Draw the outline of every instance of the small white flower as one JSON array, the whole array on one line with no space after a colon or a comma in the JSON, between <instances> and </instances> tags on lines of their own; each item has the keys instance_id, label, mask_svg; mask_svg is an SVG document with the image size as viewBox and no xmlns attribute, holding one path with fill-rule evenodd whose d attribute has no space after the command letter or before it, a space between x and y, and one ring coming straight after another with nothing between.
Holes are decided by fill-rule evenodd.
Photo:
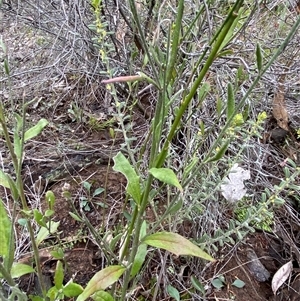
<instances>
[{"instance_id":1,"label":"small white flower","mask_svg":"<svg viewBox=\"0 0 300 301\"><path fill-rule=\"evenodd\" d=\"M221 186L221 190L222 194L226 200L233 203L238 201L242 199L245 195L246 194L246 190L244 186L244 180L246 180L250 179L250 171L248 170L244 170L243 168L239 167L237 163L231 168L229 175L224 179L224 183Z\"/></svg>"}]
</instances>

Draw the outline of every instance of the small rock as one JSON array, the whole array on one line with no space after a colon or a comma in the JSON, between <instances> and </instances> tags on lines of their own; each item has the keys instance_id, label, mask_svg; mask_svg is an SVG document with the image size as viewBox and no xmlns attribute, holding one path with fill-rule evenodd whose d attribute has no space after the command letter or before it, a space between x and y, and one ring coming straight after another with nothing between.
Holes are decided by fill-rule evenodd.
<instances>
[{"instance_id":1,"label":"small rock","mask_svg":"<svg viewBox=\"0 0 300 301\"><path fill-rule=\"evenodd\" d=\"M247 265L251 273L257 281L262 282L264 282L268 280L270 276L270 274L268 270L267 270L258 258L255 252L251 249L247 249L247 257L250 262Z\"/></svg>"}]
</instances>

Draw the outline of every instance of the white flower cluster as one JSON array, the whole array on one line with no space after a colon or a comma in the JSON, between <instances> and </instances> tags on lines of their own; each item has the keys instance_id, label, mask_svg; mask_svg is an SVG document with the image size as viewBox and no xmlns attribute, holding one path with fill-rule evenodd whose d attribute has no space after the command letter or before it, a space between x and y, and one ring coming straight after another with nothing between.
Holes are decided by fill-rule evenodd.
<instances>
[{"instance_id":1,"label":"white flower cluster","mask_svg":"<svg viewBox=\"0 0 300 301\"><path fill-rule=\"evenodd\" d=\"M225 178L222 185L221 186L221 190L222 194L227 201L234 203L240 200L245 196L246 192L246 190L244 184L244 180L246 180L250 179L250 171L242 168L238 166L237 162L236 164L234 164L229 173L228 177Z\"/></svg>"}]
</instances>

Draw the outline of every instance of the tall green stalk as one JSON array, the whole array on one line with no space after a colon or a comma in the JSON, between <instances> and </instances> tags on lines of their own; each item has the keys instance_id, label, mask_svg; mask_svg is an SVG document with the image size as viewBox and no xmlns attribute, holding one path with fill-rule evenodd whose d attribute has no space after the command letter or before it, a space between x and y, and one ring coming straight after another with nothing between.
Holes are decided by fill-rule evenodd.
<instances>
[{"instance_id":1,"label":"tall green stalk","mask_svg":"<svg viewBox=\"0 0 300 301\"><path fill-rule=\"evenodd\" d=\"M216 42L212 49L210 54L198 77L192 86L190 93L187 95L179 109L163 147L162 151L155 162L151 161L157 156L157 146L159 142L158 139L162 136L158 136L153 133L150 159L149 166L161 167L165 161L168 151L169 145L174 136L182 117L208 70L212 64L220 47L223 42L237 15L236 13L242 5L243 1L239 0L232 9L226 21L223 25L219 35L216 38ZM180 34L181 21L183 13L184 0L180 0L178 4L180 11L177 17L176 23L173 35L176 41L173 41L170 60L167 70L164 75L165 79L163 89L159 95L153 125L153 132L157 131L157 127L161 127L163 122L161 113L162 107L167 104L165 102L167 93L168 85L171 81L173 70L177 59ZM139 245L139 239L141 226L144 219L143 218L146 208L149 203L149 197L153 180L153 176L149 174L145 185L140 206L134 210L138 209L138 213L131 222L131 226L134 225L135 232L128 262L129 267L125 273L121 296L121 300L124 300L126 295L130 279L131 270ZM132 232L126 234L131 236Z\"/></svg>"},{"instance_id":2,"label":"tall green stalk","mask_svg":"<svg viewBox=\"0 0 300 301\"><path fill-rule=\"evenodd\" d=\"M213 45L209 56L208 57L206 62L201 70L199 75L193 84L189 93L184 99L176 115L173 123L161 151L154 166L158 168L162 166L167 156L169 148L170 143L172 140L177 130L183 115L187 109L191 101L196 93L198 88L209 69L215 59L218 52L222 44L225 39L227 34L238 14L237 13L242 6L244 0L238 0L232 9L229 15L218 34L215 45Z\"/></svg>"}]
</instances>

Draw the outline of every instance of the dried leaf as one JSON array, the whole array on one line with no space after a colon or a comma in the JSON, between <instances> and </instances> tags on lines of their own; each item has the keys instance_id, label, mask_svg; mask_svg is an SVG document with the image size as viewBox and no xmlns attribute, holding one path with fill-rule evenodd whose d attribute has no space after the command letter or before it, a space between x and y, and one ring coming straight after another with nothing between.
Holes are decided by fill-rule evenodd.
<instances>
[{"instance_id":1,"label":"dried leaf","mask_svg":"<svg viewBox=\"0 0 300 301\"><path fill-rule=\"evenodd\" d=\"M275 274L272 280L272 290L274 294L275 295L279 287L287 280L291 273L293 269L292 261L289 261L289 262L283 265Z\"/></svg>"},{"instance_id":2,"label":"dried leaf","mask_svg":"<svg viewBox=\"0 0 300 301\"><path fill-rule=\"evenodd\" d=\"M273 115L276 120L279 127L287 131L289 131L288 122L289 122L289 118L285 103L284 92L283 85L281 84L279 89L277 93L275 93L273 101Z\"/></svg>"}]
</instances>

